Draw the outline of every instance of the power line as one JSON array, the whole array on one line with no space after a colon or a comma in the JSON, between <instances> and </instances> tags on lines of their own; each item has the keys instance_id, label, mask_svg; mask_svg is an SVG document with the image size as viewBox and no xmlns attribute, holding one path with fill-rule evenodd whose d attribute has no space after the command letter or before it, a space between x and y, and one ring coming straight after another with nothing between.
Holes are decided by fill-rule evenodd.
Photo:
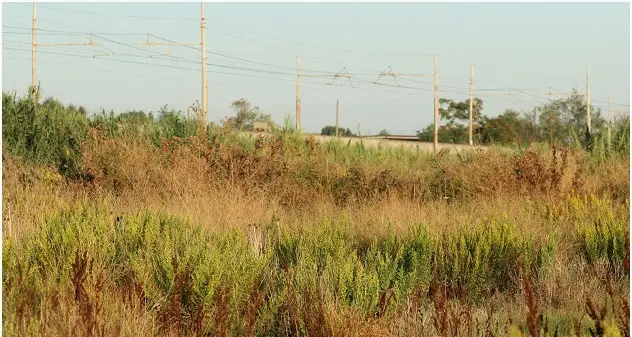
<instances>
[{"instance_id":1,"label":"power line","mask_svg":"<svg viewBox=\"0 0 632 337\"><path fill-rule=\"evenodd\" d=\"M239 70L254 72L261 72L271 74L293 76L293 73L281 72L277 72L260 69L250 68L244 68L218 64L209 64L207 65L218 67ZM285 69L294 69L289 67L260 62L219 53L213 52L208 52L211 54L246 62ZM165 54L148 50L110 39L98 36L97 37L110 42L139 50L161 56L165 56ZM151 34L147 34L149 35L162 40L171 42L175 44L184 46L198 51L201 49L191 46L178 43L166 38ZM171 59L191 63L199 64L199 61L192 60L175 56L168 55ZM496 88L492 89L483 89L479 91L497 91L514 90L514 88ZM325 71L313 70L307 70L310 72L316 72L334 77L337 75ZM400 77L404 80L429 85L432 83ZM61 32L75 34L91 34L86 32L78 32L58 31ZM444 85L443 87L458 89L467 89L462 87ZM442 90L443 92L464 94L460 92ZM141 35L136 33L125 33L119 35ZM375 75L373 74L356 74L352 76L371 75ZM543 98L536 95L526 93L527 95L531 95L538 98ZM417 88L412 90L419 90L423 91L428 89ZM130 55L128 56L138 57L138 55ZM487 95L478 95L484 97ZM381 86L385 84L377 84ZM398 85L397 87L403 87ZM25 29L20 27L18 28Z\"/></svg>"},{"instance_id":2,"label":"power line","mask_svg":"<svg viewBox=\"0 0 632 337\"><path fill-rule=\"evenodd\" d=\"M168 65L161 64L147 63L127 60L123 60L112 58L97 58L101 60L116 62L144 65L147 65L164 68L184 70L195 71L199 71L199 69ZM256 78L270 80L284 81L288 81L289 79L258 76L247 74L242 74L225 72L215 71L206 71L210 73L228 75L252 78ZM78 55L63 53L44 51L40 51L39 53L72 57L82 58L89 59L95 59L95 58L83 55ZM31 50L14 48L3 47L3 49L28 52ZM306 81L305 83L316 85L323 85L330 86L326 84L321 82L310 82ZM372 91L390 92L394 91L389 91L379 90L367 88L361 88L355 87L358 89L368 89ZM406 93L405 91L400 93Z\"/></svg>"},{"instance_id":3,"label":"power line","mask_svg":"<svg viewBox=\"0 0 632 337\"><path fill-rule=\"evenodd\" d=\"M96 32L75 31L61 30L47 29L37 28L38 35L43 34L39 32L55 33L55 35L80 35L93 34L114 36L118 35L123 36L130 36L147 35L143 33L120 33ZM32 27L23 27L6 25L2 25L3 28L19 29L28 31L28 34L31 34ZM38 18L38 21L42 20L46 21L47 20ZM18 33L17 31L12 33Z\"/></svg>"},{"instance_id":4,"label":"power line","mask_svg":"<svg viewBox=\"0 0 632 337\"><path fill-rule=\"evenodd\" d=\"M223 65L208 64L212 66L252 72L257 72L275 75L292 76L296 76L293 73L268 71L260 69L235 67ZM398 85L393 85L382 83L375 83L371 81L362 80L351 77L351 81L395 88L429 92L433 90L431 89ZM107 60L119 62L139 64L145 64L174 69L197 71L197 69L166 65L162 64L147 63L108 58ZM281 80L278 78L274 78L233 73L214 71L208 71L211 73L231 75L254 78L270 79L275 80ZM543 100L551 100L548 98L526 92L522 90L513 88L503 88L494 90L514 90L535 98ZM476 96L492 99L500 99L518 102L524 102L524 100L505 97L495 97L490 95L480 94ZM41 53L45 53L57 55L90 58L95 58L94 56L78 55L41 51ZM122 56L147 58L147 56L114 52L116 54ZM442 90L443 93L450 93L454 94L465 95L465 92L449 90ZM201 62L186 59L182 59L183 61L194 64L198 64ZM8 48L4 48L9 50L28 51L24 49ZM305 82L307 83L325 85L329 84L314 82ZM613 105L622 106L628 106L630 105L612 103ZM372 91L393 92L397 92L371 89ZM136 48L142 51L151 52L141 48ZM369 89L371 88L359 87L358 89ZM163 54L154 52L154 53L164 57ZM130 46L129 44L120 43L121 45ZM115 41L108 39L104 39L108 41ZM401 92L409 94L409 92ZM418 82L424 83L420 81L414 81ZM491 91L492 89L486 89Z\"/></svg>"},{"instance_id":5,"label":"power line","mask_svg":"<svg viewBox=\"0 0 632 337\"><path fill-rule=\"evenodd\" d=\"M105 16L113 16L125 18L136 19L161 20L176 20L189 21L196 20L199 18L191 17L162 17L144 16L108 13L89 11L66 9L55 7L41 5L38 7L50 10L68 12ZM255 35L266 37L280 41L286 41L295 44L320 48L324 48L322 46L318 46L297 41L285 38L281 38L268 35L233 26L213 20L207 20L207 22L252 34ZM327 47L325 49L333 50L341 52L359 55L376 56L399 57L411 57L432 56L435 54L393 54L385 53L363 52L339 48ZM26 4L16 3L16 5L27 6L31 6Z\"/></svg>"},{"instance_id":6,"label":"power line","mask_svg":"<svg viewBox=\"0 0 632 337\"><path fill-rule=\"evenodd\" d=\"M256 61L246 59L228 55L216 52L211 51L207 51L208 54L216 55L219 56L244 62L252 63L266 66L293 70L293 67L284 66L272 64ZM151 34L148 35L171 43L199 51L201 51L201 48L197 48L190 45L182 44L163 37L158 36ZM311 70L306 70L309 72L314 72L327 73L327 72Z\"/></svg>"},{"instance_id":7,"label":"power line","mask_svg":"<svg viewBox=\"0 0 632 337\"><path fill-rule=\"evenodd\" d=\"M146 35L139 33L93 33L94 36L109 42L136 49L159 56L165 56L165 54L148 50L103 37L104 36L131 36ZM219 64L205 63L210 66L243 71L262 73L273 75L290 76L296 76L293 73L252 68L248 68ZM210 51L207 53L243 62L246 62L281 69L294 69L289 67L261 62ZM327 49L362 55L389 56L425 56L428 54L406 55L398 55L382 53L366 53L334 48ZM525 91L530 89L500 88L494 88L492 89L482 89L479 91L502 91L513 90L535 98L546 100L548 99L541 96L529 93ZM47 32L42 35L72 35L91 34L86 32L74 32L55 30L37 29L38 35L40 31ZM116 14L115 16L134 18L154 19L195 20L195 18L141 17L143 16L124 15ZM276 40L283 41L284 39L254 32L239 28L230 26L216 21L209 21L214 23L253 34L271 38ZM92 12L55 8L47 6L40 6L43 8L71 12L100 15L109 15L106 13ZM418 91L431 91L428 89L415 87L395 86L381 83L370 83L376 85L387 86ZM201 62L175 56L167 55L172 59L169 61L180 61L193 64L200 64ZM336 78L337 74L325 71L308 70L308 72L321 73ZM263 43L242 37L238 37L230 34L224 33L226 35L260 44L264 44ZM429 85L431 83L399 77L401 79L412 82ZM351 76L374 76L376 73L364 74L356 74L352 75L347 73L351 81ZM136 57L145 57L147 56L117 53L118 55ZM32 33L20 32L6 32L12 34L30 35ZM462 89L467 89L462 87L444 85L445 88ZM442 92L460 94L465 94L457 91L442 90ZM31 28L8 26L3 27L18 29L29 29ZM308 45L304 43L289 40L289 38L284 40L297 44ZM629 104L612 103L613 105L622 106L629 106ZM572 77L552 76L547 76L551 78L570 78ZM358 80L354 78L353 81L369 83L369 81ZM166 41L171 41L154 35L150 35ZM306 56L310 58L325 60L321 58ZM456 60L448 56L441 56L446 58ZM196 50L201 50L194 47L189 47ZM56 22L53 20L45 20L46 21ZM479 95L481 97L486 97L486 95ZM124 61L122 60L112 60L115 61Z\"/></svg>"},{"instance_id":8,"label":"power line","mask_svg":"<svg viewBox=\"0 0 632 337\"><path fill-rule=\"evenodd\" d=\"M115 69L106 69L91 67L85 67L67 63L53 61L46 59L41 59L37 61L58 65L71 68L75 68L84 69L108 73L116 73L126 75L141 77L148 77L157 78L176 81L181 81L185 79L184 77L174 77L150 74L151 75L144 74L125 72L119 71ZM293 87L293 85L265 84L255 83L250 83L249 86L268 87ZM4 57L4 59L17 60L31 60L23 57ZM240 84L240 82L229 82L222 81L218 82L213 82L213 84ZM309 88L309 90L323 92L328 92L321 89L315 88ZM283 80L285 79L265 78L270 80ZM321 84L314 82L306 82L309 84ZM263 78L265 77L254 77L257 78ZM195 68L190 70L196 70Z\"/></svg>"},{"instance_id":9,"label":"power line","mask_svg":"<svg viewBox=\"0 0 632 337\"><path fill-rule=\"evenodd\" d=\"M199 71L199 69L168 65L133 61L127 60L123 60L112 58L98 58L101 60L114 61L118 62L135 64L156 66L166 68L186 70L190 70ZM84 55L77 55L64 53L60 53L47 51L37 51L40 53L56 55L74 57L93 59L93 57L89 57ZM209 71L207 72L218 74L224 74L249 77L255 77L250 75L223 72L213 71ZM30 50L25 49L11 48L3 47L3 49L19 51L30 52Z\"/></svg>"},{"instance_id":10,"label":"power line","mask_svg":"<svg viewBox=\"0 0 632 337\"><path fill-rule=\"evenodd\" d=\"M164 55L164 54L151 51L131 45L102 37L102 35L140 36L143 36L148 34L137 33L95 33L76 31L53 30L47 29L38 29L36 30L51 33L47 35L61 35L65 34L72 35L88 35L92 34L94 36L113 43L155 54ZM206 52L210 54L241 61L256 64L285 69L294 69L294 68L245 59L216 52L210 51ZM166 41L185 47L198 51L202 48L198 48L173 41L169 39L152 34L148 35ZM30 30L30 28L10 26L2 26L6 28L9 28ZM319 73L329 73L325 71L311 70L307 70L308 72ZM27 33L15 32L16 34L31 35L30 31ZM182 61L197 62L189 59L185 59Z\"/></svg>"},{"instance_id":11,"label":"power line","mask_svg":"<svg viewBox=\"0 0 632 337\"><path fill-rule=\"evenodd\" d=\"M157 55L164 56L163 53L152 51L129 44L111 39L101 36L105 34L98 34L87 32L78 32L58 31L54 32L62 32L71 33L77 35L81 34L90 35L103 40L116 44L139 50ZM207 63L210 66L256 72L264 72L272 74L278 74L294 76L296 74L284 72L285 73L253 68L241 68L227 65ZM247 62L288 69L294 69L289 67L274 65L256 61L249 60L213 52L209 52L209 53L223 56L224 57L236 59ZM197 50L201 50L202 49L177 43L171 40L150 34L150 36L181 45ZM175 56L171 57L181 61L199 64L201 62ZM324 71L311 71L309 72L328 73ZM6 26L9 28L18 28L16 27ZM41 30L43 31L47 31L51 32L51 30Z\"/></svg>"},{"instance_id":12,"label":"power line","mask_svg":"<svg viewBox=\"0 0 632 337\"><path fill-rule=\"evenodd\" d=\"M249 68L237 67L228 65L209 63L207 61L206 65L210 66L215 67L238 70L246 71L263 73L279 75L284 75L293 76L296 74L286 72L272 71L263 69ZM132 45L120 42L110 39L94 35L95 37L118 44L143 51L160 55L165 55L162 53L151 51ZM191 63L200 64L201 62L179 57L172 56L174 59L182 61Z\"/></svg>"},{"instance_id":13,"label":"power line","mask_svg":"<svg viewBox=\"0 0 632 337\"><path fill-rule=\"evenodd\" d=\"M81 48L70 46L57 46L53 48L59 48L66 51L71 52L79 53L90 54L90 56L94 55L94 52L89 50L90 49ZM5 40L3 38L2 42L5 44L9 44L26 45L30 46L33 44L30 42L15 41ZM44 48L52 48L54 47L46 46L39 46L37 47Z\"/></svg>"},{"instance_id":14,"label":"power line","mask_svg":"<svg viewBox=\"0 0 632 337\"><path fill-rule=\"evenodd\" d=\"M228 65L209 63L205 63L209 66L232 69L246 71L274 74L280 75L295 76L295 73L281 72L262 69L238 67ZM93 36L110 42L148 52L160 55L165 55L162 53L151 51L132 45L120 42L93 34ZM221 54L213 52L210 54L218 54L223 56L248 62L266 65L266 66L277 67L288 69L293 69L293 68L254 61ZM151 34L149 35L169 42L187 47L196 50L202 50L195 47L178 43L174 41ZM317 70L309 70L309 72L313 72L323 74L334 77L336 74L330 72ZM201 62L174 56L172 58L187 62L199 64ZM373 75L375 74L357 74L353 75L349 74L349 76ZM310 76L307 74L303 76Z\"/></svg>"},{"instance_id":15,"label":"power line","mask_svg":"<svg viewBox=\"0 0 632 337\"><path fill-rule=\"evenodd\" d=\"M294 49L281 48L272 44L262 42L262 41L250 39L245 37L239 36L213 29L212 31L219 34L246 41L278 50L291 53L294 55L299 55L303 58L316 60L327 63L340 65L344 62L335 61L325 58L309 55L303 52L298 51ZM356 68L369 71L373 71L374 70L362 67L356 67ZM373 76L376 74L372 73L371 76Z\"/></svg>"},{"instance_id":16,"label":"power line","mask_svg":"<svg viewBox=\"0 0 632 337\"><path fill-rule=\"evenodd\" d=\"M89 11L66 9L48 6L49 5L39 5L38 8L42 8L55 11L70 12L85 14L93 15L106 16L113 16L132 19L162 20L176 20L187 21L195 20L199 19L197 18L174 17L159 17L143 16L120 14L108 13ZM23 6L30 6L30 5L19 3L11 3L13 4Z\"/></svg>"},{"instance_id":17,"label":"power line","mask_svg":"<svg viewBox=\"0 0 632 337\"><path fill-rule=\"evenodd\" d=\"M270 74L276 74L281 75L294 76L294 73L281 72L277 72L259 69L237 67L225 65L207 63L208 65L218 67L240 70L255 72L264 72ZM293 68L255 61L245 59L219 53L213 52L209 52L210 54L217 55L246 62L254 63L267 66L288 69L293 69ZM146 52L161 56L166 54L149 50L110 39L92 33L95 37L117 44L140 50ZM166 38L151 34L149 35L159 39L199 51L201 49L188 45L181 44ZM190 63L200 64L196 61L175 56L169 56L174 59ZM309 72L327 74L335 78L336 74L319 70L306 70ZM349 76L361 76L365 75L370 76L376 75L373 73L366 73L362 74L355 74ZM427 82L405 79L410 81L425 84L430 84ZM87 32L69 32L75 34L90 34ZM444 86L448 88L466 89L462 87ZM417 88L412 90L425 90ZM129 55L135 57L138 55Z\"/></svg>"}]
</instances>

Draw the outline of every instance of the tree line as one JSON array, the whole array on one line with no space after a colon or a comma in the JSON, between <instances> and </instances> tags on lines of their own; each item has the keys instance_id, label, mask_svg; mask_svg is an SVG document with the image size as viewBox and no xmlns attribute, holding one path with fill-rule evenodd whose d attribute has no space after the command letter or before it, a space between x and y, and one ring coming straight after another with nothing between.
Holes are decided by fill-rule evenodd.
<instances>
[{"instance_id":1,"label":"tree line","mask_svg":"<svg viewBox=\"0 0 632 337\"><path fill-rule=\"evenodd\" d=\"M473 140L475 144L513 144L524 145L535 142L555 142L562 145L578 145L584 147L590 147L596 138L602 138L606 135L607 120L601 116L601 109L591 106L591 133L587 128L587 105L583 96L574 90L569 97L550 101L529 111L517 111L513 109L507 109L501 114L495 117L490 117L483 114L483 101L479 98L475 98L473 102ZM439 143L467 144L469 140L469 99L461 102L441 97L439 111L441 124L438 131ZM416 133L422 141L430 142L434 141L434 122ZM629 116L614 120L615 128L620 128L629 125ZM614 130L618 137L623 135L629 139L629 127L621 134L620 130Z\"/></svg>"}]
</instances>

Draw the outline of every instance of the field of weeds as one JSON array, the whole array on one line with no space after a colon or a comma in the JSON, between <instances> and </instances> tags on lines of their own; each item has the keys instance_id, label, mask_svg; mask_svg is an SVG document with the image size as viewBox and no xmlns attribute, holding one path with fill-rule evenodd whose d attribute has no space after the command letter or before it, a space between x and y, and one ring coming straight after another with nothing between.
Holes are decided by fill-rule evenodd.
<instances>
[{"instance_id":1,"label":"field of weeds","mask_svg":"<svg viewBox=\"0 0 632 337\"><path fill-rule=\"evenodd\" d=\"M319 143L286 129L266 138L246 137L212 126L203 137L196 136L196 122L165 113L159 119L127 118L104 115L88 117L78 109L47 100L37 105L28 97L18 99L3 93L3 300L3 334L22 336L552 336L630 336L629 320L629 129L615 132L615 139L628 138L614 147L592 146L588 149L557 145L537 144L507 152L496 149L449 154L391 149L371 149L337 142Z\"/></svg>"}]
</instances>

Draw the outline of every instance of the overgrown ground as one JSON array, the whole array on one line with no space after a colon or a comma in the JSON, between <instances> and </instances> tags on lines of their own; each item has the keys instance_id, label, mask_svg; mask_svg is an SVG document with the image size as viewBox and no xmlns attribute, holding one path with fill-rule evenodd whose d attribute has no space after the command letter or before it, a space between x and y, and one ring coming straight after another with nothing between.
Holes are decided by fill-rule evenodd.
<instances>
[{"instance_id":1,"label":"overgrown ground","mask_svg":"<svg viewBox=\"0 0 632 337\"><path fill-rule=\"evenodd\" d=\"M18 99L3 94L3 333L7 335L88 336L307 336L542 336L589 335L629 336L629 128L615 131L616 146L607 149L598 138L586 149L534 144L528 148L438 155L400 150L369 149L340 143L318 144L286 129L266 139L239 137L225 129L209 128L204 138L195 137L195 124L164 111L157 120L127 113L126 118L104 115L88 119L80 110L49 100L37 105L28 97Z\"/></svg>"}]
</instances>

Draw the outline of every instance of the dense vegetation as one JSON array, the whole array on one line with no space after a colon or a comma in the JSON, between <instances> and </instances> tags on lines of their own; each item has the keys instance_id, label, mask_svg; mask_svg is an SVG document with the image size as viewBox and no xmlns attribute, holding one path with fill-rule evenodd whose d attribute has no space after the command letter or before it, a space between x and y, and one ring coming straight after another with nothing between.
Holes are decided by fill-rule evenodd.
<instances>
[{"instance_id":1,"label":"dense vegetation","mask_svg":"<svg viewBox=\"0 0 632 337\"><path fill-rule=\"evenodd\" d=\"M335 136L336 134L336 126L331 126L330 125L323 127L321 130L321 135L331 136ZM349 128L339 127L339 135L343 137L352 137L356 135L349 129Z\"/></svg>"},{"instance_id":2,"label":"dense vegetation","mask_svg":"<svg viewBox=\"0 0 632 337\"><path fill-rule=\"evenodd\" d=\"M544 105L536 107L531 111L518 112L512 109L508 109L497 117L488 117L483 114L483 101L477 97L473 103L473 139L476 144L510 144L527 145L534 142L554 142L567 146L582 147L589 150L596 146L602 152L607 145L607 121L601 115L601 110L591 105L591 117L592 133L587 133L587 107L584 97L574 90L569 97L550 101ZM439 110L440 118L443 123L439 129L439 141L443 143L451 143L464 144L468 143L469 113L469 100L461 102L443 98L439 100L440 106ZM629 142L629 116L615 116L611 145L613 149L625 152L625 148ZM434 125L431 124L417 134L423 141L434 141Z\"/></svg>"},{"instance_id":3,"label":"dense vegetation","mask_svg":"<svg viewBox=\"0 0 632 337\"><path fill-rule=\"evenodd\" d=\"M321 143L281 127L268 137L250 137L234 132L234 123L210 127L199 137L195 120L163 107L156 115L139 112L87 114L84 109L30 96L18 98L3 92L3 333L8 335L155 336L284 336L370 336L411 335L453 336L590 335L629 336L629 131L623 123L616 125L611 148L596 131L589 142L535 143L508 151L492 148L486 151L436 154L398 149L370 149L337 141ZM264 116L241 101L236 107L241 131Z\"/></svg>"}]
</instances>

